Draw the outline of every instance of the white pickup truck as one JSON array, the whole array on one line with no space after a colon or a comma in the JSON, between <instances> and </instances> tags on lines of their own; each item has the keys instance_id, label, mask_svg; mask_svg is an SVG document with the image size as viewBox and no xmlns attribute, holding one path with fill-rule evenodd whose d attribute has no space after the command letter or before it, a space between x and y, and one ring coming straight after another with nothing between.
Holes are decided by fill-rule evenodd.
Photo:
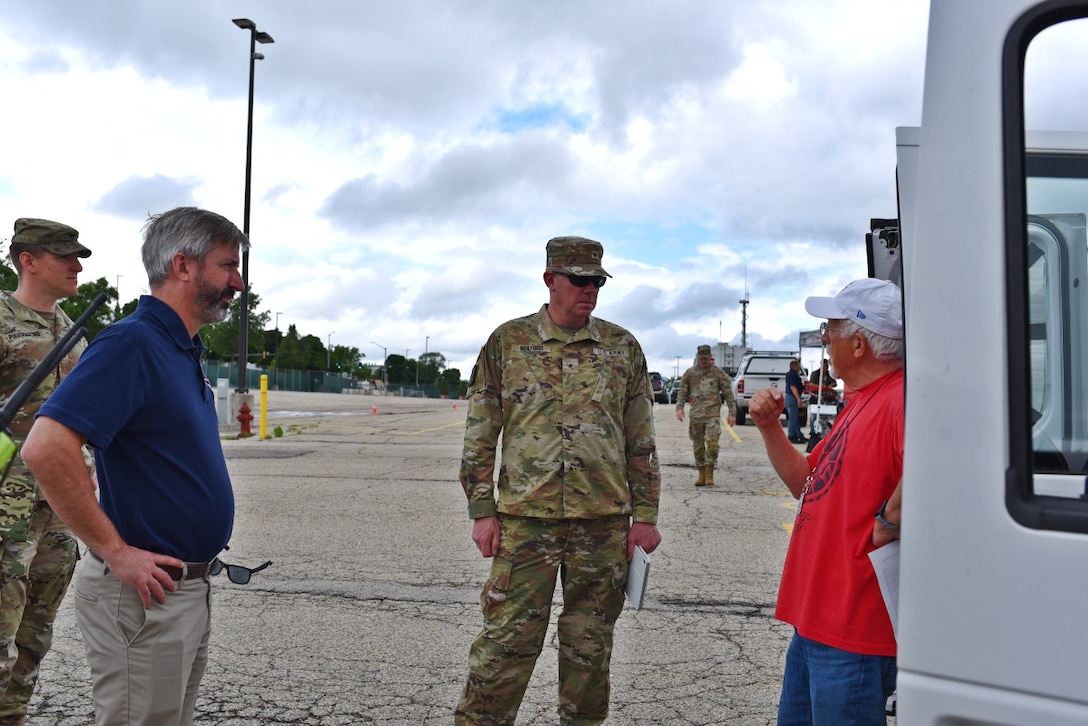
<instances>
[{"instance_id":1,"label":"white pickup truck","mask_svg":"<svg viewBox=\"0 0 1088 726\"><path fill-rule=\"evenodd\" d=\"M791 361L798 359L798 353L790 351L749 351L741 360L733 385L737 408L736 421L738 425L743 425L746 420L750 401L754 393L762 388L775 387L785 392L785 377ZM806 377L802 371L802 380Z\"/></svg>"}]
</instances>

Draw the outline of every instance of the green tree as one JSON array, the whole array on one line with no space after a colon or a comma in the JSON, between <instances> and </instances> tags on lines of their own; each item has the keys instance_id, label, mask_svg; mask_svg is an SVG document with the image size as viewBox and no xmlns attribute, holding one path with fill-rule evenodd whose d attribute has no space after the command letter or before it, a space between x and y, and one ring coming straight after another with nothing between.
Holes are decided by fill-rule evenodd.
<instances>
[{"instance_id":1,"label":"green tree","mask_svg":"<svg viewBox=\"0 0 1088 726\"><path fill-rule=\"evenodd\" d=\"M307 370L321 371L325 370L326 364L326 347L318 336L311 335L306 335L300 339L299 344L300 369Z\"/></svg>"},{"instance_id":2,"label":"green tree","mask_svg":"<svg viewBox=\"0 0 1088 726\"><path fill-rule=\"evenodd\" d=\"M298 370L304 367L305 361L300 350L300 340L296 326L292 323L288 328L287 332L280 341L276 353L276 366L281 369L293 369Z\"/></svg>"},{"instance_id":3,"label":"green tree","mask_svg":"<svg viewBox=\"0 0 1088 726\"><path fill-rule=\"evenodd\" d=\"M439 376L446 366L446 359L444 355L436 351L431 351L421 355L419 359L419 379L421 384L425 385L429 382L438 380Z\"/></svg>"},{"instance_id":4,"label":"green tree","mask_svg":"<svg viewBox=\"0 0 1088 726\"><path fill-rule=\"evenodd\" d=\"M110 301L117 302L118 294L115 287L110 286L106 278L102 277L94 281L79 285L75 295L61 301L60 306L68 316L74 320L88 308L98 294L102 293L106 294L106 300L86 322L87 340L91 340L103 329L113 322L116 317L116 307L109 305Z\"/></svg>"},{"instance_id":5,"label":"green tree","mask_svg":"<svg viewBox=\"0 0 1088 726\"><path fill-rule=\"evenodd\" d=\"M139 303L139 299L134 299L121 306L117 314L117 318L118 320L132 314L137 308Z\"/></svg>"},{"instance_id":6,"label":"green tree","mask_svg":"<svg viewBox=\"0 0 1088 726\"><path fill-rule=\"evenodd\" d=\"M390 354L386 361L386 365L388 374L387 381L391 383L397 383L404 384L410 382L408 376L410 368L406 358L398 354Z\"/></svg>"},{"instance_id":7,"label":"green tree","mask_svg":"<svg viewBox=\"0 0 1088 726\"><path fill-rule=\"evenodd\" d=\"M273 362L278 353L279 347L284 335L277 329L263 331L262 340L262 350L261 365L266 368L270 366Z\"/></svg>"},{"instance_id":8,"label":"green tree","mask_svg":"<svg viewBox=\"0 0 1088 726\"><path fill-rule=\"evenodd\" d=\"M365 356L356 347L352 347L339 345L334 345L331 350L329 357L331 370L338 371L355 372L361 364L361 358Z\"/></svg>"},{"instance_id":9,"label":"green tree","mask_svg":"<svg viewBox=\"0 0 1088 726\"><path fill-rule=\"evenodd\" d=\"M18 277L16 273L4 257L0 257L0 289L12 291L16 289L18 282ZM0 245L5 246L6 240L0 240Z\"/></svg>"},{"instance_id":10,"label":"green tree","mask_svg":"<svg viewBox=\"0 0 1088 726\"><path fill-rule=\"evenodd\" d=\"M236 295L230 304L230 316L223 322L206 326L201 331L201 337L208 348L208 358L213 359L225 360L236 359L239 351L239 338L240 296ZM249 312L247 350L248 354L261 354L264 343L264 329L272 315L268 311L258 312L260 297L251 291L248 302Z\"/></svg>"}]
</instances>

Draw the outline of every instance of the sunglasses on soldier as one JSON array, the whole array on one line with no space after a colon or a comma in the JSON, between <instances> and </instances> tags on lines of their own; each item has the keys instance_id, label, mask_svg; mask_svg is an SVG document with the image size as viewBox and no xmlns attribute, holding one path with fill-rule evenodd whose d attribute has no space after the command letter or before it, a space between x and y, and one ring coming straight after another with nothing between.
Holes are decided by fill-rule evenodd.
<instances>
[{"instance_id":1,"label":"sunglasses on soldier","mask_svg":"<svg viewBox=\"0 0 1088 726\"><path fill-rule=\"evenodd\" d=\"M607 279L605 276L585 276L562 272L553 273L567 278L570 283L576 287L583 288L591 284L597 288L603 287Z\"/></svg>"}]
</instances>

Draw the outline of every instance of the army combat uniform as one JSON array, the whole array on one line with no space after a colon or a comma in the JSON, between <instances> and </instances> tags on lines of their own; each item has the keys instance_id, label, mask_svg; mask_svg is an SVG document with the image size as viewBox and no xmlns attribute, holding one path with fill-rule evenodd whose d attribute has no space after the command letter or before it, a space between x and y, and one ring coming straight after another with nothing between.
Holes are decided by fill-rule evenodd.
<instances>
[{"instance_id":1,"label":"army combat uniform","mask_svg":"<svg viewBox=\"0 0 1088 726\"><path fill-rule=\"evenodd\" d=\"M690 401L689 422L689 436L692 440L695 463L700 472L695 486L713 485L713 473L718 458L721 429L721 401L726 400L729 416L735 416L736 407L731 378L718 366L712 364L704 368L697 365L686 370L682 377L677 399L677 410L682 412L686 402ZM698 356L705 355L710 355L709 346L699 346Z\"/></svg>"},{"instance_id":2,"label":"army combat uniform","mask_svg":"<svg viewBox=\"0 0 1088 726\"><path fill-rule=\"evenodd\" d=\"M39 665L52 643L52 625L78 559L77 543L69 528L64 525L41 496L32 476L16 453L0 489L0 617L0 724L22 723L37 678ZM12 394L73 323L57 305L52 316L43 315L21 304L9 291L0 293L0 405ZM86 344L81 340L31 395L9 427L17 446L22 444L34 421L34 415L48 396L74 366Z\"/></svg>"},{"instance_id":3,"label":"army combat uniform","mask_svg":"<svg viewBox=\"0 0 1088 726\"><path fill-rule=\"evenodd\" d=\"M647 365L638 341L625 329L594 317L574 333L552 322L545 305L535 314L504 323L488 339L473 370L460 478L467 497L470 518L498 515L502 538L481 597L485 626L471 647L468 679L455 717L458 724L512 724L546 635L557 572L561 572L564 604L559 620L559 710L562 724L598 724L607 717L613 628L623 606L627 570L626 543L630 521L656 524L660 489ZM495 498L494 470L500 433L502 453Z\"/></svg>"}]
</instances>

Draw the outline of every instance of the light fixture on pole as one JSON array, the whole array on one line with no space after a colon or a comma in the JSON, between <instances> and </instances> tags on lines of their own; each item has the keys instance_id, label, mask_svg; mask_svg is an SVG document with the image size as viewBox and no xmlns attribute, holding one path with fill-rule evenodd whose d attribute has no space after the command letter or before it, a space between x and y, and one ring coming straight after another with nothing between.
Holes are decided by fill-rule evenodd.
<instances>
[{"instance_id":1,"label":"light fixture on pole","mask_svg":"<svg viewBox=\"0 0 1088 726\"><path fill-rule=\"evenodd\" d=\"M373 341L369 343L383 349L383 356L382 377L383 383L388 384L387 371L387 360L388 356L386 347Z\"/></svg>"},{"instance_id":2,"label":"light fixture on pole","mask_svg":"<svg viewBox=\"0 0 1088 726\"><path fill-rule=\"evenodd\" d=\"M250 32L248 112L243 223L243 232L248 239L250 231L250 212L253 122L255 62L265 57L256 51L256 43L268 44L275 42L268 33L258 30L254 22L244 17L232 20L235 25ZM249 321L248 298L249 281L248 274L249 251L247 247L242 253L242 276L244 287L240 294L239 311L239 343L237 393L248 393L246 370L248 355L248 325Z\"/></svg>"},{"instance_id":3,"label":"light fixture on pole","mask_svg":"<svg viewBox=\"0 0 1088 726\"><path fill-rule=\"evenodd\" d=\"M328 333L327 340L327 364L326 369L331 371L331 335L335 333L335 331L331 331L333 332Z\"/></svg>"}]
</instances>

